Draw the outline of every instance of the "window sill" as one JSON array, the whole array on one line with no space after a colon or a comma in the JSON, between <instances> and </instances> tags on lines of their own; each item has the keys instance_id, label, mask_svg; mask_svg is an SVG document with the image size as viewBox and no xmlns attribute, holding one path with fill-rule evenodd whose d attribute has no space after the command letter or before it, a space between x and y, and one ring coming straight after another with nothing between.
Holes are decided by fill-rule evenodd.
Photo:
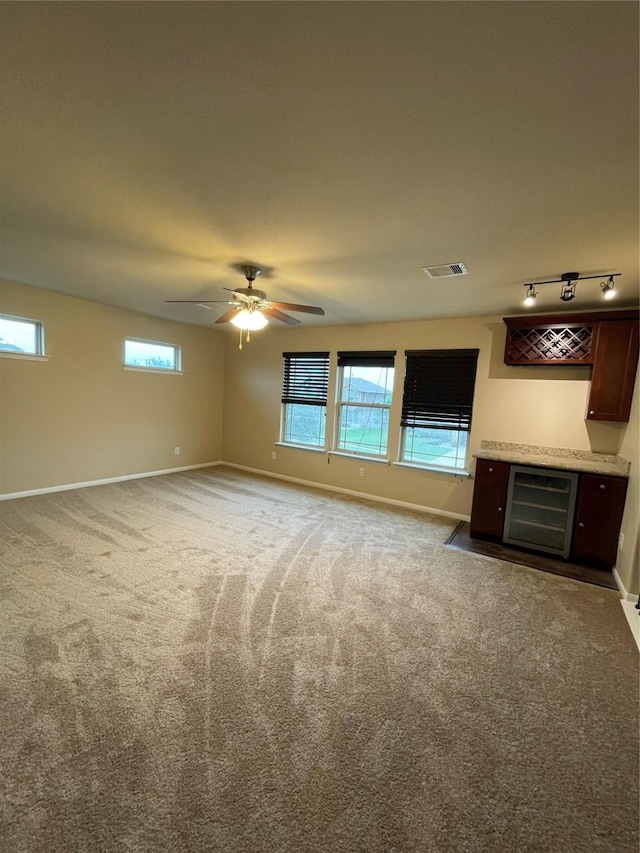
<instances>
[{"instance_id":1,"label":"window sill","mask_svg":"<svg viewBox=\"0 0 640 853\"><path fill-rule=\"evenodd\" d=\"M25 353L17 353L9 351L0 351L0 357L7 358L17 359L21 360L38 361L49 361L50 357L45 355L41 355Z\"/></svg>"},{"instance_id":2,"label":"window sill","mask_svg":"<svg viewBox=\"0 0 640 853\"><path fill-rule=\"evenodd\" d=\"M392 466L407 468L415 470L433 473L444 474L460 477L466 479L470 477L470 473L463 469L458 469L446 467L421 465L407 462L392 462Z\"/></svg>"},{"instance_id":3,"label":"window sill","mask_svg":"<svg viewBox=\"0 0 640 853\"><path fill-rule=\"evenodd\" d=\"M167 375L183 375L183 370L177 370L158 368L123 365L123 370L135 372L143 372Z\"/></svg>"},{"instance_id":4,"label":"window sill","mask_svg":"<svg viewBox=\"0 0 640 853\"><path fill-rule=\"evenodd\" d=\"M274 443L277 446L301 450L305 450L318 453L325 453L326 451L324 447L315 446L289 443L287 442L278 441Z\"/></svg>"},{"instance_id":5,"label":"window sill","mask_svg":"<svg viewBox=\"0 0 640 853\"><path fill-rule=\"evenodd\" d=\"M390 464L389 458L384 457L378 457L361 454L350 453L342 451L329 450L328 452L329 456L334 456L375 463L386 465Z\"/></svg>"}]
</instances>

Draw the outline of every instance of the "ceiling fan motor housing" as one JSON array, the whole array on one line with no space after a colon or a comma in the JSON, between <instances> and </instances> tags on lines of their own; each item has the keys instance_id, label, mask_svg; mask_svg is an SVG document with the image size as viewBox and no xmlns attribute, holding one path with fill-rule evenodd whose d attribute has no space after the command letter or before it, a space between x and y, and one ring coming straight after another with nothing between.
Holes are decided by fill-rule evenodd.
<instances>
[{"instance_id":1,"label":"ceiling fan motor housing","mask_svg":"<svg viewBox=\"0 0 640 853\"><path fill-rule=\"evenodd\" d=\"M253 282L261 273L261 269L255 266L251 265L242 265L240 269L243 273L245 277L249 282Z\"/></svg>"}]
</instances>

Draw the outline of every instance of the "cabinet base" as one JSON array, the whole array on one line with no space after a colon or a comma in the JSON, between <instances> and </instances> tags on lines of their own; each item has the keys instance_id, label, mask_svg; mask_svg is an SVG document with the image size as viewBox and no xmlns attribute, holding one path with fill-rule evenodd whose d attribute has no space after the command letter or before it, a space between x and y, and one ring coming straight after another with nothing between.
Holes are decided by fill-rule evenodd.
<instances>
[{"instance_id":1,"label":"cabinet base","mask_svg":"<svg viewBox=\"0 0 640 853\"><path fill-rule=\"evenodd\" d=\"M466 531L470 538L479 540L487 542L492 542L498 544L502 542L501 537L470 529ZM461 524L467 524L468 528L468 524L462 521ZM453 537L457 531L454 531ZM446 544L450 544L448 540Z\"/></svg>"}]
</instances>

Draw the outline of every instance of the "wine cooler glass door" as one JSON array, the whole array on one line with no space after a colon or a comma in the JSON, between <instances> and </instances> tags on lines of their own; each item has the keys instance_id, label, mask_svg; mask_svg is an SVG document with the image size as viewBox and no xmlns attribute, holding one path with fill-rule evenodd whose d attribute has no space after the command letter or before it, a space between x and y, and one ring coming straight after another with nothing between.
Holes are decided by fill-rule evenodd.
<instances>
[{"instance_id":1,"label":"wine cooler glass door","mask_svg":"<svg viewBox=\"0 0 640 853\"><path fill-rule=\"evenodd\" d=\"M577 473L531 468L520 466L511 466L507 499L504 542L567 557L570 549L578 477Z\"/></svg>"}]
</instances>

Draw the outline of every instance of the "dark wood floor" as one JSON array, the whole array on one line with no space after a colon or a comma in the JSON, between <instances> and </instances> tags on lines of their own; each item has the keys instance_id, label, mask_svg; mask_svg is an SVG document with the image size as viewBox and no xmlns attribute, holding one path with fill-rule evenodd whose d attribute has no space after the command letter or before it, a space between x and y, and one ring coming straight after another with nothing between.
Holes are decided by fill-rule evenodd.
<instances>
[{"instance_id":1,"label":"dark wood floor","mask_svg":"<svg viewBox=\"0 0 640 853\"><path fill-rule=\"evenodd\" d=\"M455 548L489 556L502 560L515 563L581 581L612 589L618 589L611 570L593 568L569 561L552 557L541 553L528 551L501 544L471 538L469 534L469 522L460 522L445 544Z\"/></svg>"}]
</instances>

